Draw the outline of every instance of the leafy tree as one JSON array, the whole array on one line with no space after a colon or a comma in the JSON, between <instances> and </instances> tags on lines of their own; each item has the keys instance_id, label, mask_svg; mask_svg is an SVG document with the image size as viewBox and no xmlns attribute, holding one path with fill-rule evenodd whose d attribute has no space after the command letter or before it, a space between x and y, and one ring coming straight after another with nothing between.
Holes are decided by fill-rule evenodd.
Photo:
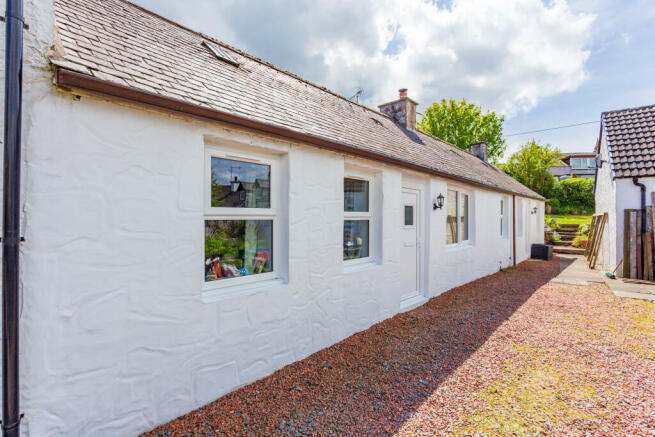
<instances>
[{"instance_id":1,"label":"leafy tree","mask_svg":"<svg viewBox=\"0 0 655 437\"><path fill-rule=\"evenodd\" d=\"M481 106L469 103L464 99L458 102L451 98L450 100L443 99L438 103L433 103L431 107L427 108L418 126L420 130L449 142L464 150L470 151L471 144L479 142L487 143L490 162L496 162L502 157L507 145L503 136L503 128L504 116L498 116L493 112L487 112L483 114Z\"/></svg>"},{"instance_id":2,"label":"leafy tree","mask_svg":"<svg viewBox=\"0 0 655 437\"><path fill-rule=\"evenodd\" d=\"M594 183L594 179L574 178L570 178L555 183L550 194L553 198L558 200L562 207L573 207L577 208L581 207L587 210L594 210L595 198L593 191Z\"/></svg>"},{"instance_id":3,"label":"leafy tree","mask_svg":"<svg viewBox=\"0 0 655 437\"><path fill-rule=\"evenodd\" d=\"M515 179L534 191L547 198L555 183L555 178L547 171L549 167L556 165L560 153L558 149L554 148L550 144L542 145L538 144L534 139L524 144L519 151L511 155L507 163L501 166L501 169Z\"/></svg>"}]
</instances>

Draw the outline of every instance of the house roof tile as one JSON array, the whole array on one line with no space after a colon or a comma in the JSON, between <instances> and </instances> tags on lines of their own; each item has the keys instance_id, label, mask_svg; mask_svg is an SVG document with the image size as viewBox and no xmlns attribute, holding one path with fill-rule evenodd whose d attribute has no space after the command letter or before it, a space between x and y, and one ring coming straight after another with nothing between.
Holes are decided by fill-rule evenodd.
<instances>
[{"instance_id":1,"label":"house roof tile","mask_svg":"<svg viewBox=\"0 0 655 437\"><path fill-rule=\"evenodd\" d=\"M604 112L601 119L610 153L610 162L616 178L647 176L655 175L655 105Z\"/></svg>"},{"instance_id":2,"label":"house roof tile","mask_svg":"<svg viewBox=\"0 0 655 437\"><path fill-rule=\"evenodd\" d=\"M353 102L335 93L205 35L188 29L124 0L55 0L55 49L49 60L56 66L116 84L179 100L208 109L227 112L244 119L262 122L295 132L332 140L337 143L371 152L476 183L498 190L536 198L540 196L493 166L485 163L475 156L441 140L421 132L404 129L380 112ZM215 42L240 65L221 61L204 45L204 41Z\"/></svg>"}]
</instances>

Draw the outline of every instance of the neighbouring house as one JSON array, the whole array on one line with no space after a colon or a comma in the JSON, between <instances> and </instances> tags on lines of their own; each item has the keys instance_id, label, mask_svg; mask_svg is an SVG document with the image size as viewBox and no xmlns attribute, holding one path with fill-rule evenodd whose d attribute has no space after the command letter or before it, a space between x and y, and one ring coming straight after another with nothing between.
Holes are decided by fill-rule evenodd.
<instances>
[{"instance_id":1,"label":"neighbouring house","mask_svg":"<svg viewBox=\"0 0 655 437\"><path fill-rule=\"evenodd\" d=\"M241 51L121 0L27 0L25 38L22 224L21 397L24 431L29 436L121 436L142 432L215 399L445 291L529 258L532 243L543 243L544 199L487 162L485 144L475 144L473 155L416 129L416 103L403 90L398 98L371 110Z\"/></svg>"},{"instance_id":2,"label":"neighbouring house","mask_svg":"<svg viewBox=\"0 0 655 437\"><path fill-rule=\"evenodd\" d=\"M651 205L651 193L655 191L655 105L648 106L604 112L601 116L599 137L596 148L600 162L595 183L595 195L596 213L608 213L607 223L602 238L598 260L605 269L612 270L623 260L624 226L624 209L642 209L647 205ZM620 267L616 273L623 274ZM644 198L640 184L643 184Z\"/></svg>"},{"instance_id":3,"label":"neighbouring house","mask_svg":"<svg viewBox=\"0 0 655 437\"><path fill-rule=\"evenodd\" d=\"M596 167L596 153L587 153L577 152L575 153L562 153L558 159L558 165L549 168L548 171L559 180L562 180L572 178L583 178L592 179L595 177Z\"/></svg>"}]
</instances>

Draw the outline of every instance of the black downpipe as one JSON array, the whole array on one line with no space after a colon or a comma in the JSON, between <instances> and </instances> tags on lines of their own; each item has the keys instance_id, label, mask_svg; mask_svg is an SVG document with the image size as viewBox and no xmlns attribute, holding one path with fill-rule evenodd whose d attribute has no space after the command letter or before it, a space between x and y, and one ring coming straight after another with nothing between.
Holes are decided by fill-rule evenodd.
<instances>
[{"instance_id":1,"label":"black downpipe","mask_svg":"<svg viewBox=\"0 0 655 437\"><path fill-rule=\"evenodd\" d=\"M21 143L22 87L23 43L23 30L24 26L22 0L8 0L5 18L6 26L5 94L4 135L4 162L2 264L3 304L2 324L3 386L3 407L2 428L4 437L19 437L21 418L19 400L19 255L20 233L20 191Z\"/></svg>"},{"instance_id":2,"label":"black downpipe","mask_svg":"<svg viewBox=\"0 0 655 437\"><path fill-rule=\"evenodd\" d=\"M638 177L633 177L633 185L640 187L641 201L641 223L642 235L646 230L647 219L646 214L646 188L644 184L638 182ZM644 251L642 246L641 255L641 260L642 266L644 259ZM641 235L636 238L642 239Z\"/></svg>"}]
</instances>

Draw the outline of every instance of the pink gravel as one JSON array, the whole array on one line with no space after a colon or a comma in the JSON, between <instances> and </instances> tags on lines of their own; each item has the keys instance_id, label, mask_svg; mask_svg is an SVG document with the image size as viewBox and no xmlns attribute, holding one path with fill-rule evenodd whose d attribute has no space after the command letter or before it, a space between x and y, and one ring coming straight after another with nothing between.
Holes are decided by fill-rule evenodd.
<instances>
[{"instance_id":1,"label":"pink gravel","mask_svg":"<svg viewBox=\"0 0 655 437\"><path fill-rule=\"evenodd\" d=\"M149 431L146 436L375 435L472 435L486 416L505 418L502 403L490 401L488 393L492 393L513 375L525 375L525 368L533 372L540 366L571 373L570 392L584 387L586 395L577 397L566 392L557 398L558 409L547 420L537 417L543 412L529 403L518 403L506 414L519 416L521 420L514 434L581 435L655 435L655 332L652 325L655 305L615 297L602 285L576 286L547 282L558 273L559 260L547 262L524 262L514 271L500 272L449 291L414 310L391 318L199 409ZM500 428L494 435L507 433ZM577 417L569 411L581 411Z\"/></svg>"}]
</instances>

